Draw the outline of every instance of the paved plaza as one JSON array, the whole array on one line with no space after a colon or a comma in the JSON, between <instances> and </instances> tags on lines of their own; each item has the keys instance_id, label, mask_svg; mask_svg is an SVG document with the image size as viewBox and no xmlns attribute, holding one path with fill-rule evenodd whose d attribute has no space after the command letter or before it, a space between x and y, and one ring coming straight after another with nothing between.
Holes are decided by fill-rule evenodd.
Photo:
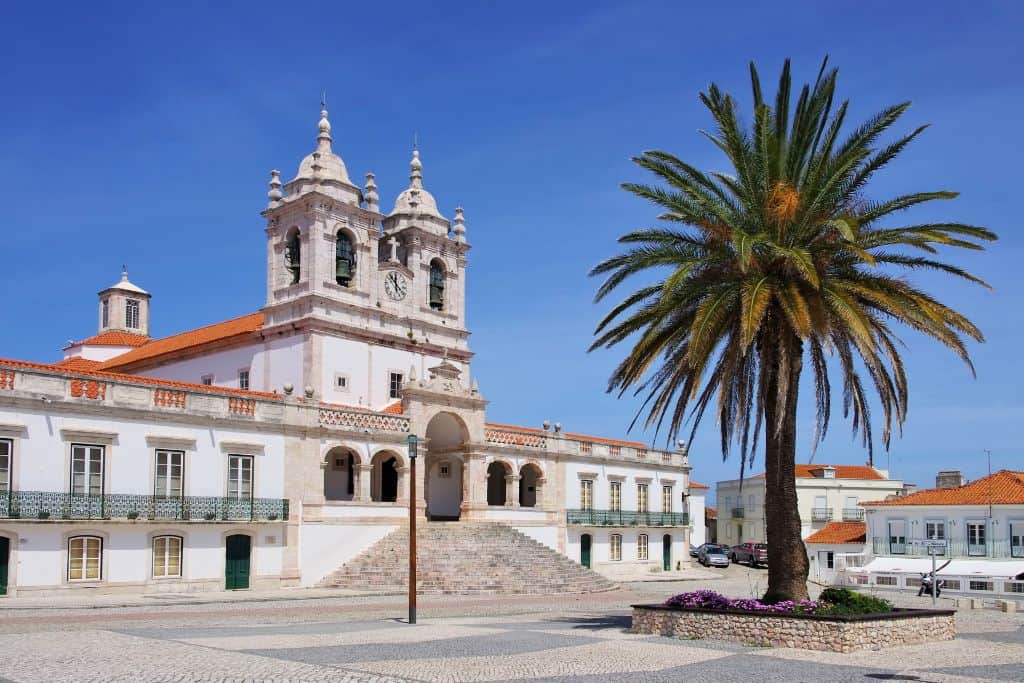
<instances>
[{"instance_id":1,"label":"paved plaza","mask_svg":"<svg viewBox=\"0 0 1024 683\"><path fill-rule=\"evenodd\" d=\"M659 600L672 593L704 587L740 595L764 580L764 573L735 566L713 581L632 584L614 592L590 596L511 598L422 597L419 625L403 624L404 606L401 596L324 597L318 592L305 599L177 605L172 595L164 606L0 610L0 676L3 680L54 683L61 681L509 681L708 681L853 681L912 680L933 682L1024 681L1024 615L1009 615L990 610L964 610L957 616L961 636L954 642L899 647L844 655L706 641L684 641L628 633L630 602ZM917 598L901 597L900 602L917 604Z\"/></svg>"}]
</instances>

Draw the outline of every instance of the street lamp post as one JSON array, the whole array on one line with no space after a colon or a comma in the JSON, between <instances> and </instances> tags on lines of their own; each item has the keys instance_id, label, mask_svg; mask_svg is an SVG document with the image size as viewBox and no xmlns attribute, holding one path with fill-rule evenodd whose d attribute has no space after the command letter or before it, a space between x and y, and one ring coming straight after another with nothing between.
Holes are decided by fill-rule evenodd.
<instances>
[{"instance_id":1,"label":"street lamp post","mask_svg":"<svg viewBox=\"0 0 1024 683\"><path fill-rule=\"evenodd\" d=\"M416 624L416 544L416 464L418 440L416 434L409 434L408 439L408 450L410 462L409 509L409 576L408 599L408 624Z\"/></svg>"}]
</instances>

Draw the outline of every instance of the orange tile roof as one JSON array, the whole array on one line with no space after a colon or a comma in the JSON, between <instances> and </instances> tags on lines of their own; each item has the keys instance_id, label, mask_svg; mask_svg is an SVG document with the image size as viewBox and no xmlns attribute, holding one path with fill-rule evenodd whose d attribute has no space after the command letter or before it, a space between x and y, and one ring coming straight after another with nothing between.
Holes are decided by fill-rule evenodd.
<instances>
[{"instance_id":1,"label":"orange tile roof","mask_svg":"<svg viewBox=\"0 0 1024 683\"><path fill-rule=\"evenodd\" d=\"M109 331L94 336L82 341L71 343L67 348L83 345L106 346L121 346L140 347L150 342L151 338L145 335L134 334L121 331Z\"/></svg>"},{"instance_id":2,"label":"orange tile roof","mask_svg":"<svg viewBox=\"0 0 1024 683\"><path fill-rule=\"evenodd\" d=\"M562 434L567 438L611 445L618 445L641 449L648 449L647 445L641 442L630 441L585 435L566 432ZM535 428L512 425L493 423L487 423L485 426L490 428L517 431L525 433L542 435L547 434L553 434L553 432Z\"/></svg>"},{"instance_id":3,"label":"orange tile roof","mask_svg":"<svg viewBox=\"0 0 1024 683\"><path fill-rule=\"evenodd\" d=\"M990 476L985 477L956 488L942 489L927 489L889 500L866 502L861 502L862 506L960 505L1001 505L1024 504L1024 472L1005 470L1000 470Z\"/></svg>"},{"instance_id":4,"label":"orange tile roof","mask_svg":"<svg viewBox=\"0 0 1024 683\"><path fill-rule=\"evenodd\" d=\"M391 404L387 406L380 412L388 414L394 414L399 415L403 414L403 406L401 401L396 401Z\"/></svg>"},{"instance_id":5,"label":"orange tile roof","mask_svg":"<svg viewBox=\"0 0 1024 683\"><path fill-rule=\"evenodd\" d=\"M833 468L836 470L835 479L855 479L886 480L885 476L871 466L814 464L798 464L795 465L795 476L798 478L820 478L813 475L812 470L819 470L825 468ZM755 476L754 478L761 479L765 478L765 474L763 473Z\"/></svg>"},{"instance_id":6,"label":"orange tile roof","mask_svg":"<svg viewBox=\"0 0 1024 683\"><path fill-rule=\"evenodd\" d=\"M102 363L102 361L94 360L75 356L66 358L52 365L55 367L72 371L93 370Z\"/></svg>"},{"instance_id":7,"label":"orange tile roof","mask_svg":"<svg viewBox=\"0 0 1024 683\"><path fill-rule=\"evenodd\" d=\"M278 399L282 397L275 393L260 392L169 380L127 374L105 371L98 369L75 368L57 363L49 364L0 358L0 367L6 367L20 369L30 369L57 372L69 375L135 384L163 387L214 394L227 394L253 398Z\"/></svg>"},{"instance_id":8,"label":"orange tile roof","mask_svg":"<svg viewBox=\"0 0 1024 683\"><path fill-rule=\"evenodd\" d=\"M824 527L805 539L805 543L828 544L853 544L866 542L866 524L862 522L830 522Z\"/></svg>"},{"instance_id":9,"label":"orange tile roof","mask_svg":"<svg viewBox=\"0 0 1024 683\"><path fill-rule=\"evenodd\" d=\"M695 482L691 481L690 484L690 488L693 489L697 489L708 490L709 486L705 485Z\"/></svg>"},{"instance_id":10,"label":"orange tile roof","mask_svg":"<svg viewBox=\"0 0 1024 683\"><path fill-rule=\"evenodd\" d=\"M715 507L705 506L705 518L717 518L717 511Z\"/></svg>"},{"instance_id":11,"label":"orange tile roof","mask_svg":"<svg viewBox=\"0 0 1024 683\"><path fill-rule=\"evenodd\" d=\"M261 329L264 323L264 313L258 312L152 341L142 346L127 352L105 362L100 367L101 371L124 367L179 351L190 349L195 350L208 344L251 334Z\"/></svg>"}]
</instances>

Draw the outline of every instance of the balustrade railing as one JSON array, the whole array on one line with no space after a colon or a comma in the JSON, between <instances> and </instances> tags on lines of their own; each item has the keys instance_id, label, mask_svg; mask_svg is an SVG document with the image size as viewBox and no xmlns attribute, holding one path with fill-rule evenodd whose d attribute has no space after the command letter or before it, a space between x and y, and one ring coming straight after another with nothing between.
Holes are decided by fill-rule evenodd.
<instances>
[{"instance_id":1,"label":"balustrade railing","mask_svg":"<svg viewBox=\"0 0 1024 683\"><path fill-rule=\"evenodd\" d=\"M319 411L319 422L321 426L348 428L407 433L410 428L409 418L397 415L322 407Z\"/></svg>"},{"instance_id":2,"label":"balustrade railing","mask_svg":"<svg viewBox=\"0 0 1024 683\"><path fill-rule=\"evenodd\" d=\"M288 520L289 500L274 498L241 498L206 496L163 497L139 494L107 494L92 496L58 492L26 491L0 492L0 519L43 520L100 520L104 519L202 521L273 521Z\"/></svg>"},{"instance_id":3,"label":"balustrade railing","mask_svg":"<svg viewBox=\"0 0 1024 683\"><path fill-rule=\"evenodd\" d=\"M843 508L842 515L843 521L863 521L865 517L865 511L860 508Z\"/></svg>"},{"instance_id":4,"label":"balustrade railing","mask_svg":"<svg viewBox=\"0 0 1024 683\"><path fill-rule=\"evenodd\" d=\"M812 508L812 521L819 522L831 521L832 517L832 512L831 508Z\"/></svg>"},{"instance_id":5,"label":"balustrade railing","mask_svg":"<svg viewBox=\"0 0 1024 683\"><path fill-rule=\"evenodd\" d=\"M741 519L745 518L745 509L742 507L736 507L731 509L731 514L732 518L737 519Z\"/></svg>"},{"instance_id":6,"label":"balustrade railing","mask_svg":"<svg viewBox=\"0 0 1024 683\"><path fill-rule=\"evenodd\" d=\"M944 548L935 550L936 556L948 558L977 558L981 557L993 559L1018 558L1024 557L1024 545L1011 543L1010 539L1005 538L991 541L985 544L970 543L962 540L946 540ZM911 557L929 557L928 544L933 541L926 539L910 539L898 538L894 540L887 537L872 537L872 547L874 555L879 556L897 555Z\"/></svg>"},{"instance_id":7,"label":"balustrade railing","mask_svg":"<svg viewBox=\"0 0 1024 683\"><path fill-rule=\"evenodd\" d=\"M645 526L656 527L689 526L689 513L663 512L645 512L587 509L573 509L567 511L567 524L572 525L603 526Z\"/></svg>"}]
</instances>

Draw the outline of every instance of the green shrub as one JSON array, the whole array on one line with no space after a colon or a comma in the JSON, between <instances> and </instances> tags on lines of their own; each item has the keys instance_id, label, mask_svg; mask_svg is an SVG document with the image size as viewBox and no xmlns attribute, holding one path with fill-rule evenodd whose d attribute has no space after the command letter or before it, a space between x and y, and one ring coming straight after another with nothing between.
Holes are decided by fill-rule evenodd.
<instances>
[{"instance_id":1,"label":"green shrub","mask_svg":"<svg viewBox=\"0 0 1024 683\"><path fill-rule=\"evenodd\" d=\"M820 606L816 613L824 615L848 615L886 613L893 611L893 606L889 601L869 595L860 593L844 588L827 588L820 594L819 599Z\"/></svg>"}]
</instances>

